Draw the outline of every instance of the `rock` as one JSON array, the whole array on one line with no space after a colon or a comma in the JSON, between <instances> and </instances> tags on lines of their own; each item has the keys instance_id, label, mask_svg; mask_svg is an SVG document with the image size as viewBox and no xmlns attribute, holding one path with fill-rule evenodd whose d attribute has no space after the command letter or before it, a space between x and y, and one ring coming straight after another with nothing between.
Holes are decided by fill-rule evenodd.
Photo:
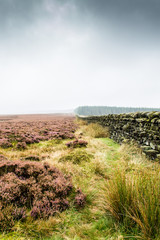
<instances>
[{"instance_id":1,"label":"rock","mask_svg":"<svg viewBox=\"0 0 160 240\"><path fill-rule=\"evenodd\" d=\"M148 146L141 146L141 149L144 151L150 150L152 149Z\"/></svg>"},{"instance_id":2,"label":"rock","mask_svg":"<svg viewBox=\"0 0 160 240\"><path fill-rule=\"evenodd\" d=\"M156 149L156 145L154 145L151 141L150 146L151 148L155 150Z\"/></svg>"},{"instance_id":3,"label":"rock","mask_svg":"<svg viewBox=\"0 0 160 240\"><path fill-rule=\"evenodd\" d=\"M157 160L159 160L160 162L160 154L157 154Z\"/></svg>"}]
</instances>

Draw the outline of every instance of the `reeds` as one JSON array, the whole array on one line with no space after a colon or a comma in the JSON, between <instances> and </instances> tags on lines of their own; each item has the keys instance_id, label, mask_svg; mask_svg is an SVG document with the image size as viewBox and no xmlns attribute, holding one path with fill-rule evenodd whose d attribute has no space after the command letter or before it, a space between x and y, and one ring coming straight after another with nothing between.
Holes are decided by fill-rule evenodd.
<instances>
[{"instance_id":1,"label":"reeds","mask_svg":"<svg viewBox=\"0 0 160 240\"><path fill-rule=\"evenodd\" d=\"M148 171L140 169L140 171L134 175L128 175L124 170L120 169L114 173L115 174L111 180L106 183L106 195L105 197L106 201L106 205L107 211L109 211L118 221L122 223L126 226L131 228L135 226L139 228L143 234L146 239L152 239L156 237L159 233L160 227L160 181L158 168L154 171Z\"/></svg>"}]
</instances>

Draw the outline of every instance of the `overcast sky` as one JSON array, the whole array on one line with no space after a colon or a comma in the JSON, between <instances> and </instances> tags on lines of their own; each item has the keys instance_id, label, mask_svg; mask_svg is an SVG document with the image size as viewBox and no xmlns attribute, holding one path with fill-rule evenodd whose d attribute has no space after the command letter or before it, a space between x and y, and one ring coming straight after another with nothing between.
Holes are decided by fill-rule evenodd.
<instances>
[{"instance_id":1,"label":"overcast sky","mask_svg":"<svg viewBox=\"0 0 160 240\"><path fill-rule=\"evenodd\" d=\"M45 113L60 109L72 109L82 105L96 105L119 106L144 107L160 107L160 0L0 0L0 114L17 113Z\"/></svg>"}]
</instances>

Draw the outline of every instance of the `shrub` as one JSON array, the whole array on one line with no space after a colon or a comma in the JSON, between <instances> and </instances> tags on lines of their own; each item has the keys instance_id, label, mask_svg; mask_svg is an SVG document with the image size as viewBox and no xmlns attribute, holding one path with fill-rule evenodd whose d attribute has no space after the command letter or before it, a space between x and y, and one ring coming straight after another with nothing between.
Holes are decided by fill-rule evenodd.
<instances>
[{"instance_id":1,"label":"shrub","mask_svg":"<svg viewBox=\"0 0 160 240\"><path fill-rule=\"evenodd\" d=\"M44 165L38 162L24 161L3 161L3 159L0 163L0 202L2 206L3 211L5 211L6 207L11 204L13 205L13 210L11 215L13 220L25 219L26 213L25 214L27 208L31 215L34 219L41 218L47 218L54 215L57 211L63 211L68 208L70 204L67 198L74 189L70 178L64 175L56 168L46 163ZM1 211L2 219L4 214ZM4 230L1 225L0 230ZM72 199L69 200L72 201Z\"/></svg>"},{"instance_id":2,"label":"shrub","mask_svg":"<svg viewBox=\"0 0 160 240\"><path fill-rule=\"evenodd\" d=\"M80 164L82 161L87 162L94 156L92 154L88 154L86 151L78 149L75 150L75 151L68 153L70 154L65 155L58 160L62 162L69 161L70 161L75 164Z\"/></svg>"},{"instance_id":3,"label":"shrub","mask_svg":"<svg viewBox=\"0 0 160 240\"><path fill-rule=\"evenodd\" d=\"M12 215L15 221L16 219L16 221L21 220L22 221L26 219L27 215L26 214L26 208L24 207L21 208L15 207L13 211L12 210Z\"/></svg>"},{"instance_id":4,"label":"shrub","mask_svg":"<svg viewBox=\"0 0 160 240\"><path fill-rule=\"evenodd\" d=\"M35 219L40 218L45 218L43 219L50 217L48 216L53 216L56 212L60 211L61 212L65 210L69 207L69 202L65 199L61 198L63 199L58 198L54 200L50 201L47 199L45 198L40 201L36 201L33 207L31 212L31 216Z\"/></svg>"},{"instance_id":5,"label":"shrub","mask_svg":"<svg viewBox=\"0 0 160 240\"><path fill-rule=\"evenodd\" d=\"M80 208L84 207L84 206L86 202L86 195L82 193L81 189L79 189L76 191L75 202L76 207L82 207Z\"/></svg>"},{"instance_id":6,"label":"shrub","mask_svg":"<svg viewBox=\"0 0 160 240\"><path fill-rule=\"evenodd\" d=\"M24 142L18 142L16 146L17 149L22 150L26 149L27 147L26 143Z\"/></svg>"},{"instance_id":7,"label":"shrub","mask_svg":"<svg viewBox=\"0 0 160 240\"><path fill-rule=\"evenodd\" d=\"M83 140L76 139L76 140L68 142L67 144L66 142L66 146L70 148L86 147L88 143L87 141Z\"/></svg>"},{"instance_id":8,"label":"shrub","mask_svg":"<svg viewBox=\"0 0 160 240\"><path fill-rule=\"evenodd\" d=\"M3 149L13 147L12 143L9 142L9 140L2 138L4 139L0 139L0 147L5 148Z\"/></svg>"}]
</instances>

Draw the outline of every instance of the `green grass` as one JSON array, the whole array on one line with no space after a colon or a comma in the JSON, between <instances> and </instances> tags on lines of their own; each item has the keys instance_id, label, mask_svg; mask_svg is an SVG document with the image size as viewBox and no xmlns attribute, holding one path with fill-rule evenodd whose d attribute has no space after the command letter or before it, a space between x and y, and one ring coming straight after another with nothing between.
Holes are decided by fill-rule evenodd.
<instances>
[{"instance_id":1,"label":"green grass","mask_svg":"<svg viewBox=\"0 0 160 240\"><path fill-rule=\"evenodd\" d=\"M115 151L118 150L120 147L120 145L111 139L109 138L101 138L99 139L107 145L108 146L113 148L111 149Z\"/></svg>"},{"instance_id":2,"label":"green grass","mask_svg":"<svg viewBox=\"0 0 160 240\"><path fill-rule=\"evenodd\" d=\"M83 162L87 162L91 160L90 159L94 156L90 154L89 154L84 150L86 149L75 149L71 150L66 156L66 154L59 159L60 162L65 162L69 161L75 164L79 164Z\"/></svg>"},{"instance_id":3,"label":"green grass","mask_svg":"<svg viewBox=\"0 0 160 240\"><path fill-rule=\"evenodd\" d=\"M159 164L149 162L141 156L141 152L138 148L133 145L123 147L123 151L119 151L120 147L111 140L105 139L102 141L112 148L107 155L107 161L112 161L111 165L114 166L111 176L111 180L106 183L106 198L106 208L117 221L122 224L122 225L126 233L128 231L132 233L134 229L138 230L141 236L145 239L153 239L160 238L160 174L160 168ZM111 151L116 151L116 154L111 155ZM138 162L140 158L141 162ZM116 162L114 165L114 160Z\"/></svg>"}]
</instances>

